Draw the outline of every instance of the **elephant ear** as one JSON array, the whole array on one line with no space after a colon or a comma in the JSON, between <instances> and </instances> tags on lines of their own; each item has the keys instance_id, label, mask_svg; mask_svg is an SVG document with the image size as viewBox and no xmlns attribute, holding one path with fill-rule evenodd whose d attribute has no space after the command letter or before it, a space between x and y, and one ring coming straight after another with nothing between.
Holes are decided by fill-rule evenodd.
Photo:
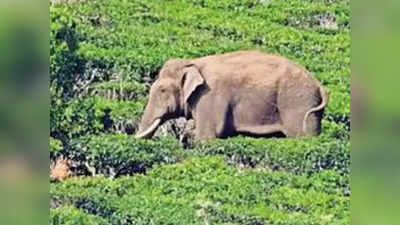
<instances>
[{"instance_id":1,"label":"elephant ear","mask_svg":"<svg viewBox=\"0 0 400 225\"><path fill-rule=\"evenodd\" d=\"M204 79L201 74L199 70L196 66L192 65L190 65L183 69L183 75L181 85L182 85L183 95L185 102L188 102L190 98L198 87L204 84Z\"/></svg>"}]
</instances>

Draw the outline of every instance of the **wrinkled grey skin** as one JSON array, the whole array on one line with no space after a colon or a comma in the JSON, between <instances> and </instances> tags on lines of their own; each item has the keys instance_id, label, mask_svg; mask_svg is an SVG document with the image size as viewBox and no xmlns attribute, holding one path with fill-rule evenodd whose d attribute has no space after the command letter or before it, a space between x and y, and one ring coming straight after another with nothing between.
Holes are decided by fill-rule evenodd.
<instances>
[{"instance_id":1,"label":"wrinkled grey skin","mask_svg":"<svg viewBox=\"0 0 400 225\"><path fill-rule=\"evenodd\" d=\"M158 127L167 120L184 116L188 119L193 118L195 122L195 140L202 140L216 138L223 138L239 134L254 136L271 136L282 135L288 137L313 136L320 134L321 130L321 120L328 97L320 83L310 75L305 69L282 57L267 54L257 51L240 51L225 54L209 56L196 59L173 59L166 62L162 68L157 79L151 87L149 100L139 127L138 138L151 138Z\"/></svg>"}]
</instances>

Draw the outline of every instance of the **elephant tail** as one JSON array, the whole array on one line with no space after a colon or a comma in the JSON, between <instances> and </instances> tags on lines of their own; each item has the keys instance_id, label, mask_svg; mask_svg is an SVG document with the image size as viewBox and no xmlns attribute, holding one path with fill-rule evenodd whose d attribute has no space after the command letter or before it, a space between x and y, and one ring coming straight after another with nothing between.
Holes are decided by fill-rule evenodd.
<instances>
[{"instance_id":1,"label":"elephant tail","mask_svg":"<svg viewBox=\"0 0 400 225\"><path fill-rule=\"evenodd\" d=\"M316 112L317 112L323 109L326 105L328 101L329 96L327 92L325 91L321 85L319 87L319 93L321 97L322 101L321 102L319 105L308 110L305 114L303 121L303 130L304 134L306 134L307 124L307 120L310 114Z\"/></svg>"}]
</instances>

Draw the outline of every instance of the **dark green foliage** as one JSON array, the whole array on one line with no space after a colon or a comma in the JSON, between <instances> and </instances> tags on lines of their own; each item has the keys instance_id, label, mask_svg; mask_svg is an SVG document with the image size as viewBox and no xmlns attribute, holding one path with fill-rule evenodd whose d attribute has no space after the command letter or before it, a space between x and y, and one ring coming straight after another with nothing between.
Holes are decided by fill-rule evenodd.
<instances>
[{"instance_id":1,"label":"dark green foliage","mask_svg":"<svg viewBox=\"0 0 400 225\"><path fill-rule=\"evenodd\" d=\"M234 138L227 140L218 140L201 145L194 151L207 155L223 155L228 157L229 162L243 164L251 167L260 166L267 167L273 170L280 170L289 171L296 174L303 174L301 173L312 174L323 170L332 169L338 171L342 174L348 174L350 161L349 146L349 142L345 142L327 139L325 139L321 138L299 139L271 139L267 141L261 139L245 138Z\"/></svg>"},{"instance_id":2,"label":"dark green foliage","mask_svg":"<svg viewBox=\"0 0 400 225\"><path fill-rule=\"evenodd\" d=\"M85 165L89 171L94 174L101 174L114 177L119 176L124 174L143 173L155 164L170 163L175 163L183 158L183 152L176 139L165 139L157 141L136 140L131 136L120 134L114 135L86 136L72 141L70 149L67 154L69 158L82 165Z\"/></svg>"},{"instance_id":3,"label":"dark green foliage","mask_svg":"<svg viewBox=\"0 0 400 225\"><path fill-rule=\"evenodd\" d=\"M78 209L73 207L74 206L65 206L60 208L54 209L50 209L50 224L55 224L76 225L108 225L107 221L103 218L85 213Z\"/></svg>"},{"instance_id":4,"label":"dark green foliage","mask_svg":"<svg viewBox=\"0 0 400 225\"><path fill-rule=\"evenodd\" d=\"M136 82L111 81L106 82L93 85L90 87L88 95L93 96L100 96L108 99L117 100L138 100L146 98L148 90L146 86L140 83Z\"/></svg>"},{"instance_id":5,"label":"dark green foliage","mask_svg":"<svg viewBox=\"0 0 400 225\"><path fill-rule=\"evenodd\" d=\"M94 97L94 105L96 117L101 118L103 125L106 125L103 130L107 130L107 126L109 126L118 122L129 120L134 121L138 121L144 110L145 104L143 101L123 101ZM111 121L104 121L108 119Z\"/></svg>"},{"instance_id":6,"label":"dark green foliage","mask_svg":"<svg viewBox=\"0 0 400 225\"><path fill-rule=\"evenodd\" d=\"M50 192L52 202L57 202L57 208L66 205L72 205L86 213L103 218L112 224L205 224L204 220L210 224L224 224L228 223L239 224L348 224L348 218L349 200L340 191L340 183L335 183L328 179L321 179L314 177L296 176L292 174L283 172L273 172L266 170L241 170L228 165L219 157L202 157L190 159L178 164L158 167L149 172L146 176L140 175L132 177L124 177L114 180L103 178L75 178L63 183L52 184ZM332 177L339 177L334 171L327 171L321 176Z\"/></svg>"},{"instance_id":7,"label":"dark green foliage","mask_svg":"<svg viewBox=\"0 0 400 225\"><path fill-rule=\"evenodd\" d=\"M327 170L333 170L342 175L349 175L350 154L349 149L349 142L344 140L336 140L329 137L308 138L300 139L268 139L268 141L262 139L238 137L225 140L218 140L200 143L191 149L183 149L175 138L167 138L156 140L136 140L132 136L123 134L109 135L97 135L87 136L77 139L73 139L67 152L68 157L77 161L86 162L96 168L97 173L108 175L121 175L131 174L137 172L143 172L151 168L153 164L168 163L174 163L183 158L195 156L220 155L226 157L227 164L233 164L239 166L252 168L259 167L274 170L290 172L294 174L303 174L312 175L319 172Z\"/></svg>"},{"instance_id":8,"label":"dark green foliage","mask_svg":"<svg viewBox=\"0 0 400 225\"><path fill-rule=\"evenodd\" d=\"M62 153L63 146L61 141L54 138L50 137L49 144L50 154L50 158L52 159L56 159L54 158L59 157L63 154Z\"/></svg>"},{"instance_id":9,"label":"dark green foliage","mask_svg":"<svg viewBox=\"0 0 400 225\"><path fill-rule=\"evenodd\" d=\"M75 171L81 175L95 175L101 177L76 177L63 182L51 184L50 224L249 224L307 225L312 224L349 224L349 189L350 84L350 13L349 0L220 0L169 0L165 1L127 0L91 0L64 4L52 4L50 8L51 31L50 36L50 92L51 98L50 121L50 158L66 157L72 160ZM186 149L182 148L177 140L169 138L154 140L135 140L130 134L134 133L146 103L149 85L167 59L180 57L191 58L240 49L257 49L287 57L305 67L326 87L330 97L323 121L323 133L320 137L297 139L260 139L240 137L201 143Z\"/></svg>"},{"instance_id":10,"label":"dark green foliage","mask_svg":"<svg viewBox=\"0 0 400 225\"><path fill-rule=\"evenodd\" d=\"M91 98L82 99L78 98L70 100L66 103L62 103L62 105L58 105L56 104L52 105L50 121L50 125L51 127L50 131L50 135L61 140L64 142L68 142L72 138L76 138L80 136L85 134L90 133L94 134L100 132L103 128L103 124L101 121L102 115L96 112L95 103L95 99Z\"/></svg>"}]
</instances>

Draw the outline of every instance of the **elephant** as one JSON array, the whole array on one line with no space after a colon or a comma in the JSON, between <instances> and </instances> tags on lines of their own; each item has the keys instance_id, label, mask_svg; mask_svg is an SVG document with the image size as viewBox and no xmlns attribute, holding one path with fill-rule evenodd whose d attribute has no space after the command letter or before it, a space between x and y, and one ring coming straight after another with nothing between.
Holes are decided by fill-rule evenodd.
<instances>
[{"instance_id":1,"label":"elephant","mask_svg":"<svg viewBox=\"0 0 400 225\"><path fill-rule=\"evenodd\" d=\"M195 122L195 141L230 137L238 135L261 137L307 137L316 136L321 133L321 121L328 98L328 95L319 81L312 76L307 70L284 57L265 53L258 50L243 50L222 54L212 55L194 59L170 59L162 67L157 78L150 88L149 99L144 111L136 138L151 138L158 127L166 120L180 117L193 118Z\"/></svg>"}]
</instances>

